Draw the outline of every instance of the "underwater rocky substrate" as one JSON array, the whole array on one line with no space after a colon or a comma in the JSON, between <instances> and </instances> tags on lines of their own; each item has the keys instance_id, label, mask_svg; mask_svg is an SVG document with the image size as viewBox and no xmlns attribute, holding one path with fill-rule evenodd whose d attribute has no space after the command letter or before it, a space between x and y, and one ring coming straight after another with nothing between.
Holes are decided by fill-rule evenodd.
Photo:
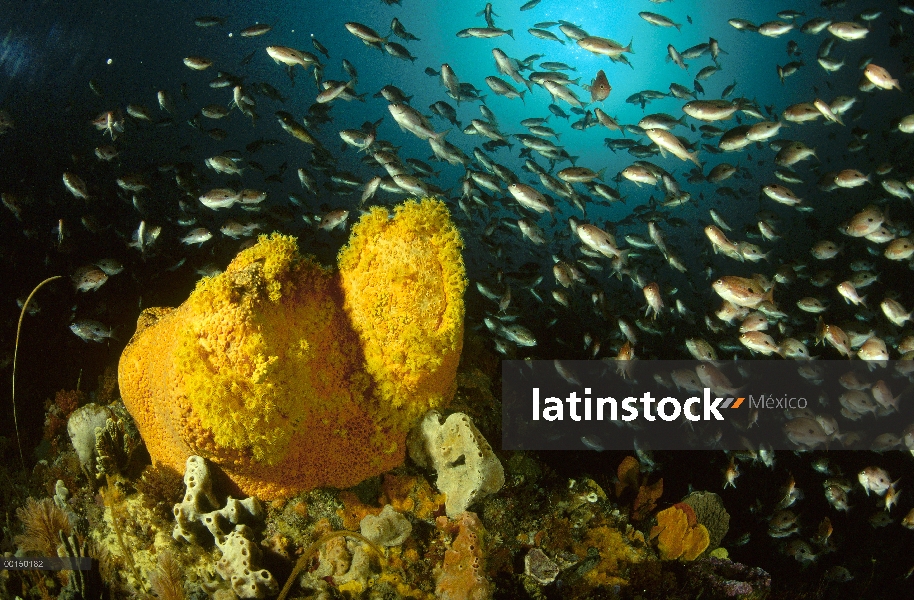
<instances>
[{"instance_id":1,"label":"underwater rocky substrate","mask_svg":"<svg viewBox=\"0 0 914 600\"><path fill-rule=\"evenodd\" d=\"M728 561L720 544L729 518L717 494L695 493L681 503L663 496L663 479L643 472L634 456L621 461L613 479L560 479L535 453L492 452L493 459L503 466L504 486L495 493L464 499L469 505L449 508L433 464L408 460L404 465L348 489L317 489L265 503L253 497L231 498L232 484L217 467L195 456L184 473L150 462L132 420L115 393L104 383L93 393L60 392L48 408L46 457L15 488L18 521L6 531L7 555L87 555L93 558L93 570L78 577L72 572L5 571L0 582L6 596L26 598L427 598L431 599L546 598L764 598L770 592L771 578L763 571ZM493 391L498 383L498 360L483 348L484 341L470 331L457 379L457 393L447 413L470 424L482 440L499 438L500 405ZM59 424L68 420L84 427L69 436ZM95 444L78 433L91 426ZM448 422L441 416L433 416L439 428Z\"/></svg>"}]
</instances>

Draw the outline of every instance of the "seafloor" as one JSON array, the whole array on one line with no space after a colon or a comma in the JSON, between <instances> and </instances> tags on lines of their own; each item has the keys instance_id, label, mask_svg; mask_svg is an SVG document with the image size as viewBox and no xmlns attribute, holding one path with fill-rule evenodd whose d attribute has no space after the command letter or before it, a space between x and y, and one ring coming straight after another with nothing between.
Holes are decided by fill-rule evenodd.
<instances>
[{"instance_id":1,"label":"seafloor","mask_svg":"<svg viewBox=\"0 0 914 600\"><path fill-rule=\"evenodd\" d=\"M504 488L472 504L469 511L448 518L443 494L437 492L435 474L407 460L405 465L346 490L320 489L263 504L263 515L248 519L247 534L252 541L250 568L265 570L273 582L242 597L275 597L286 583L288 598L436 598L449 599L520 598L795 598L840 597L851 573L832 570L828 576L807 577L799 568L781 575L727 559L729 514L718 494L695 492L684 498L664 490L663 473L643 473L635 457L602 452L603 471L570 479L554 461L535 453L495 451L504 469ZM9 598L234 598L237 590L218 573L228 552L201 528L192 535L192 544L179 536L174 513L185 491L181 473L152 463L120 398L113 366L91 390L63 390L47 401L47 417L39 462L28 472L17 467L15 440L3 439L4 465L0 470L0 491L5 509L2 543L4 557L35 555L90 556L92 571L1 571L0 594ZM468 331L458 375L458 392L449 410L467 414L487 440L499 440L501 412L494 388L499 382L499 361L476 334ZM111 416L98 444L95 471L83 468L67 433L67 416L90 402L108 407ZM229 483L211 465L212 501L224 507ZM380 541L373 543L352 532L360 532Z\"/></svg>"}]
</instances>

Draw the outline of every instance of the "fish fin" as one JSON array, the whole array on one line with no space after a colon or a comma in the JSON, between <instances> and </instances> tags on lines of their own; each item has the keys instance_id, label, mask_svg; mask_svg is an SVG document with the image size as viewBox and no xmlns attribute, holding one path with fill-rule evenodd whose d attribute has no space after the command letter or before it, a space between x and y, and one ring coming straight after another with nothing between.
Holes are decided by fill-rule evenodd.
<instances>
[{"instance_id":1,"label":"fish fin","mask_svg":"<svg viewBox=\"0 0 914 600\"><path fill-rule=\"evenodd\" d=\"M764 299L774 304L774 298L773 296L776 285L776 282L772 282L772 286L771 287L766 294L765 293Z\"/></svg>"}]
</instances>

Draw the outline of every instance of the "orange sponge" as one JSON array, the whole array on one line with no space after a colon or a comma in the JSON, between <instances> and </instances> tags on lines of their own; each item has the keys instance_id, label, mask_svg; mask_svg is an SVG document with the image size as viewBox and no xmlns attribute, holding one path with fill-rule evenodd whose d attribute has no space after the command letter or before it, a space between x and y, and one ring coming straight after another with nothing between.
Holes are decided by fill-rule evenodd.
<instances>
[{"instance_id":1,"label":"orange sponge","mask_svg":"<svg viewBox=\"0 0 914 600\"><path fill-rule=\"evenodd\" d=\"M443 204L431 199L400 206L392 220L380 209L373 210L354 228L350 243L340 254L340 273L333 273L298 252L294 238L279 235L261 236L256 245L240 253L220 276L202 279L186 302L176 309L148 309L140 315L136 332L121 356L118 381L127 407L134 417L154 462L162 462L180 471L188 455L198 454L219 465L243 493L272 500L321 486L348 487L403 463L406 431L430 408L448 404L453 396L463 328L465 278L460 239ZM417 263L413 248L422 248L424 260Z\"/></svg>"}]
</instances>

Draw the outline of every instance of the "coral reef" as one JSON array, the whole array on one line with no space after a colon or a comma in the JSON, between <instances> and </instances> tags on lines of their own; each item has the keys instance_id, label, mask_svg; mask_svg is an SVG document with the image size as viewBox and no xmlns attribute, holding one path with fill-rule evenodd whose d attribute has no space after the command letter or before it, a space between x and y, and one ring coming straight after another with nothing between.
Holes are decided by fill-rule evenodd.
<instances>
[{"instance_id":1,"label":"coral reef","mask_svg":"<svg viewBox=\"0 0 914 600\"><path fill-rule=\"evenodd\" d=\"M122 354L119 366L119 386L153 460L179 470L188 456L198 454L220 466L241 492L268 500L321 486L348 487L403 463L406 432L428 408L445 406L453 394L463 331L463 292L466 286L460 239L442 202L427 200L402 204L391 220L383 209L374 209L354 227L349 246L340 251L338 275L299 255L294 239L281 235L261 236L258 243L240 253L220 276L202 279L186 302L176 309L148 309L139 316L137 331Z\"/></svg>"},{"instance_id":2,"label":"coral reef","mask_svg":"<svg viewBox=\"0 0 914 600\"><path fill-rule=\"evenodd\" d=\"M408 442L410 457L420 466L434 470L437 474L436 487L446 495L446 512L449 517L454 518L465 511L481 497L499 491L504 484L504 470L488 443L466 415L453 412L444 422L439 411L431 410L410 435Z\"/></svg>"},{"instance_id":3,"label":"coral reef","mask_svg":"<svg viewBox=\"0 0 914 600\"><path fill-rule=\"evenodd\" d=\"M434 409L406 436L388 412L360 349L353 354L346 395L336 396L343 409L306 404L307 419L322 415L314 425L304 420L288 442L297 445L313 429L319 440L302 442L318 461L335 452L345 456L343 444L318 453L321 436L361 406L366 424L361 437L353 428L338 429L339 439L360 445L363 457L386 435L415 459L346 489L313 488L261 502L252 496L240 501L232 456L251 474L250 463L268 467L272 445L264 442L261 460L254 456L254 443L236 454L216 443L215 434L203 426L187 396L177 399L188 422L168 422L182 444L186 432L226 466L211 463L198 454L185 460L184 478L170 465L133 452L131 420L116 400L94 409L99 418L85 420L75 441L90 453L83 471L76 453L62 448L50 451L48 463L36 468L34 476L73 525L55 551L73 556L90 554L99 561L100 571L72 576L39 577L20 572L0 579L0 590L34 598L77 597L103 580L105 597L236 600L240 597L319 598L399 598L421 600L481 600L495 597L582 600L597 598L742 598L753 600L770 595L770 578L762 571L716 558L710 546L726 534L728 516L718 496L695 492L673 507L657 513L665 483L631 456L621 462L615 480L605 473L566 479L534 453L495 453L482 436L498 436L497 361L491 364L466 341L469 356L460 363L457 376L438 383L458 386L446 420ZM268 260L248 260L247 287L234 298L239 305L269 302L269 278L263 275ZM341 288L323 275L315 280L329 292L339 324L347 320ZM294 304L300 296L297 280L278 292ZM323 382L312 377L308 386L338 385L332 370ZM416 386L430 405L437 396L417 380ZM270 573L289 575L281 593ZM353 327L341 344L361 344ZM367 383L360 399L352 395L362 376ZM225 411L225 427L244 415ZM252 300L248 288L261 289L266 299ZM288 240L266 239L260 243L285 246ZM293 449L274 463L281 470ZM48 412L66 414L56 401ZM244 423L242 438L257 429ZM320 338L308 337L326 355ZM99 490L98 471L108 477ZM261 337L275 335L268 328L259 330ZM278 373L267 365L267 379ZM471 506L474 512L454 512Z\"/></svg>"},{"instance_id":4,"label":"coral reef","mask_svg":"<svg viewBox=\"0 0 914 600\"><path fill-rule=\"evenodd\" d=\"M650 540L657 539L657 547L662 559L667 560L681 559L687 561L695 560L709 545L709 536L708 529L703 525L698 523L695 513L689 505L680 503L657 513L657 525L652 528L650 534Z\"/></svg>"}]
</instances>

